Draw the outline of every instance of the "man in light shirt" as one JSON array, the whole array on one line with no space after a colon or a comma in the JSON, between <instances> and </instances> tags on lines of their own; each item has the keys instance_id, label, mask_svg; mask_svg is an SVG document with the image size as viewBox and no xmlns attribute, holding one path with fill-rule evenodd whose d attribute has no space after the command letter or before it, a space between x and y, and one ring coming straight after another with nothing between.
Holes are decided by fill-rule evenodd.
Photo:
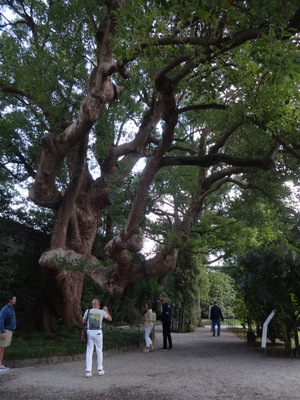
<instances>
[{"instance_id":1,"label":"man in light shirt","mask_svg":"<svg viewBox=\"0 0 300 400\"><path fill-rule=\"evenodd\" d=\"M97 357L98 375L104 375L105 371L103 369L103 343L102 324L103 318L107 319L108 321L112 321L112 318L106 306L101 310L100 307L100 303L99 299L95 298L92 302L92 308L86 310L83 316L82 322L87 328L87 339L86 362L86 377L88 378L92 376L92 360L94 348L95 346Z\"/></svg>"}]
</instances>

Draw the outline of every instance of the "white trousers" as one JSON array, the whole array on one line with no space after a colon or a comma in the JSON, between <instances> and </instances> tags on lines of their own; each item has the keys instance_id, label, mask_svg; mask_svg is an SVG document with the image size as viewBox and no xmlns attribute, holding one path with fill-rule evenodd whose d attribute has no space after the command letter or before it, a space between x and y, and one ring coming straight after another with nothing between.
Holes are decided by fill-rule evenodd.
<instances>
[{"instance_id":1,"label":"white trousers","mask_svg":"<svg viewBox=\"0 0 300 400\"><path fill-rule=\"evenodd\" d=\"M102 330L87 330L87 340L86 361L86 371L92 372L92 366L94 347L95 345L97 357L97 362L98 370L102 370L103 368L103 337Z\"/></svg>"},{"instance_id":2,"label":"white trousers","mask_svg":"<svg viewBox=\"0 0 300 400\"><path fill-rule=\"evenodd\" d=\"M144 328L145 332L145 339L146 347L150 347L151 343L152 345L152 341L150 337L150 336L152 329L151 327L147 328L146 327Z\"/></svg>"}]
</instances>

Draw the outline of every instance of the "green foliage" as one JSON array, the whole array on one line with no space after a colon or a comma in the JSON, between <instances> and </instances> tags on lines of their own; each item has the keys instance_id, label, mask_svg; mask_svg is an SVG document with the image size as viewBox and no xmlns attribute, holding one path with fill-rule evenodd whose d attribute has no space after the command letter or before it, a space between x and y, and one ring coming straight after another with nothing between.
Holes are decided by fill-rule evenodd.
<instances>
[{"instance_id":1,"label":"green foliage","mask_svg":"<svg viewBox=\"0 0 300 400\"><path fill-rule=\"evenodd\" d=\"M81 327L75 326L65 331L60 325L59 330L45 333L36 332L32 330L28 331L17 331L14 335L13 345L6 349L5 356L5 360L19 360L37 358L44 358L58 356L72 356L85 353L86 349L86 345L80 342L80 333ZM124 329L111 326L104 324L103 329L104 335L103 346L104 350L115 349L131 346L138 346L144 339L141 331L135 327L131 327Z\"/></svg>"},{"instance_id":2,"label":"green foliage","mask_svg":"<svg viewBox=\"0 0 300 400\"><path fill-rule=\"evenodd\" d=\"M252 321L260 328L271 311L275 309L276 313L271 325L273 339L278 337L288 342L291 333L298 329L300 324L299 316L300 298L300 265L299 252L291 251L287 245L282 241L271 245L259 248L255 251L237 260L237 265L235 270L235 276L236 282L245 303L245 310L248 321Z\"/></svg>"},{"instance_id":3,"label":"green foliage","mask_svg":"<svg viewBox=\"0 0 300 400\"><path fill-rule=\"evenodd\" d=\"M130 65L130 79L125 80L116 73L113 80L124 87L122 97L103 109L91 134L90 160L106 158L109 154L109 146L132 140L135 136L143 116L156 92L153 83L159 72L180 55L185 54L192 55L195 65L190 75L174 88L174 93L178 94L177 107L181 107L214 101L229 106L225 113L212 109L185 113L179 116L175 144L181 143L183 148L191 148L196 152L199 146L199 138L204 127L209 131L209 142L213 143L220 138L230 124L240 118L245 121L251 115L260 125L254 125L250 121L237 131L225 147L226 151L238 156L260 156L263 150L267 151L272 141L272 132L289 139L297 139L298 133L295 124L299 110L293 106L299 102L298 80L299 76L298 65L294 62L297 51L292 42L278 41L276 26L283 28L298 2L290 1L283 9L281 1L249 2L237 5L226 1L173 1L147 2L126 1L123 7L114 13L117 23L115 36L111 43L117 61L135 59ZM16 152L23 154L32 168L36 171L39 161L39 148L42 138L51 133L59 133L63 122L69 123L77 117L79 101L86 95L88 76L96 64L98 47L94 34L106 11L104 4L90 0L83 4L78 1L68 3L57 1L48 5L39 1L32 7L25 5L25 10L34 22L34 36L26 24L7 24L3 17L3 33L0 38L3 50L1 72L3 81L14 84L24 97L2 92L0 107L4 114L0 124L3 164L8 165L14 175L8 174L3 178L5 183L9 180L15 184L22 180L27 187L33 177L16 156ZM182 38L197 37L196 30L201 28L203 37L212 38L221 21L225 24L228 37L234 36L239 29L262 25L266 22L273 27L257 40L251 41L206 63L201 46L181 45L157 46L157 39L172 36L174 29ZM150 193L149 210L155 203L157 193L163 181L166 187L159 198L170 193L176 194L176 204L181 204L180 212L184 213L197 192L198 168L184 167L170 167L167 171L160 171ZM114 217L117 232L122 227L130 210L139 176L121 169L108 178L111 188L112 205L106 214ZM58 172L57 185L64 190L69 179L65 164ZM13 186L6 190L7 202L14 196ZM160 127L154 127L153 136L160 138ZM185 154L182 149L171 152L178 155ZM267 132L261 131L261 124L268 128ZM14 9L24 12L17 3ZM149 143L149 151L156 147ZM181 70L180 64L173 73ZM167 228L163 223L162 230L166 232Z\"/></svg>"},{"instance_id":4,"label":"green foliage","mask_svg":"<svg viewBox=\"0 0 300 400\"><path fill-rule=\"evenodd\" d=\"M132 203L132 199L134 198L137 188L139 178L140 174L138 173L130 175L124 178L124 175L117 170L117 173L112 175L109 179L109 183L112 190L112 194L110 198L110 205L105 212L105 216L112 219L115 227L119 231L123 227L131 207Z\"/></svg>"},{"instance_id":5,"label":"green foliage","mask_svg":"<svg viewBox=\"0 0 300 400\"><path fill-rule=\"evenodd\" d=\"M218 305L221 307L224 318L231 318L235 316L236 300L236 292L235 288L234 281L229 275L223 272L209 272L209 292L210 302L217 301Z\"/></svg>"},{"instance_id":6,"label":"green foliage","mask_svg":"<svg viewBox=\"0 0 300 400\"><path fill-rule=\"evenodd\" d=\"M173 321L172 326L175 331L180 332L194 331L199 324L200 314L200 298L201 296L205 297L205 292L207 282L204 270L204 258L196 254L195 255L196 246L196 242L189 242L182 246L179 252L175 271L168 276L168 282L165 290L170 293L171 302L174 308L173 313Z\"/></svg>"}]
</instances>

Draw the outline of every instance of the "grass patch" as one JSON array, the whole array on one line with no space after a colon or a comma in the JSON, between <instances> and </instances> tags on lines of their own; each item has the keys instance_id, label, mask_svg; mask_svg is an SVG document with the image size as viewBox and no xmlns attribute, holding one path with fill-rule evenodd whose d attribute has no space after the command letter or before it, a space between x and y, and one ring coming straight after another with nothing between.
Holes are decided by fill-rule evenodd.
<instances>
[{"instance_id":1,"label":"grass patch","mask_svg":"<svg viewBox=\"0 0 300 400\"><path fill-rule=\"evenodd\" d=\"M36 358L44 358L56 356L65 356L85 353L86 349L86 345L80 342L80 335L81 327L76 326L69 329L63 329L52 332L38 332L34 331L22 332L15 331L11 346L6 349L5 354L5 360L20 360ZM115 349L130 346L139 345L143 340L143 331L136 326L131 326L124 328L111 326L103 326L103 350Z\"/></svg>"},{"instance_id":2,"label":"grass patch","mask_svg":"<svg viewBox=\"0 0 300 400\"><path fill-rule=\"evenodd\" d=\"M239 338L245 341L247 341L247 329L239 326L229 325L228 327L228 331L229 330L233 333Z\"/></svg>"},{"instance_id":3,"label":"grass patch","mask_svg":"<svg viewBox=\"0 0 300 400\"><path fill-rule=\"evenodd\" d=\"M234 319L230 319L225 322L227 325L228 330L229 330L242 340L247 341L247 333L248 329L244 327L242 321L240 320Z\"/></svg>"},{"instance_id":4,"label":"grass patch","mask_svg":"<svg viewBox=\"0 0 300 400\"><path fill-rule=\"evenodd\" d=\"M221 321L221 325L225 325L229 327L241 326L241 321L237 319L225 319L223 323L223 321ZM210 326L212 322L212 321L208 319L204 319L201 321L203 325L208 326Z\"/></svg>"}]
</instances>

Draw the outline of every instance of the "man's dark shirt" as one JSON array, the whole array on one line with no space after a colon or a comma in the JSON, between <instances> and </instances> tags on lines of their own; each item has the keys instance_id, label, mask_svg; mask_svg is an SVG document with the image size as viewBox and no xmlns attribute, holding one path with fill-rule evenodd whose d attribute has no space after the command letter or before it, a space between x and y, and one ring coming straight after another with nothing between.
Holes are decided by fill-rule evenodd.
<instances>
[{"instance_id":1,"label":"man's dark shirt","mask_svg":"<svg viewBox=\"0 0 300 400\"><path fill-rule=\"evenodd\" d=\"M167 303L166 303L162 305L162 322L171 322L172 320L172 310L171 306Z\"/></svg>"},{"instance_id":2,"label":"man's dark shirt","mask_svg":"<svg viewBox=\"0 0 300 400\"><path fill-rule=\"evenodd\" d=\"M210 315L210 319L213 320L217 320L221 319L222 321L224 320L220 307L219 307L216 305L215 305L211 307Z\"/></svg>"}]
</instances>

